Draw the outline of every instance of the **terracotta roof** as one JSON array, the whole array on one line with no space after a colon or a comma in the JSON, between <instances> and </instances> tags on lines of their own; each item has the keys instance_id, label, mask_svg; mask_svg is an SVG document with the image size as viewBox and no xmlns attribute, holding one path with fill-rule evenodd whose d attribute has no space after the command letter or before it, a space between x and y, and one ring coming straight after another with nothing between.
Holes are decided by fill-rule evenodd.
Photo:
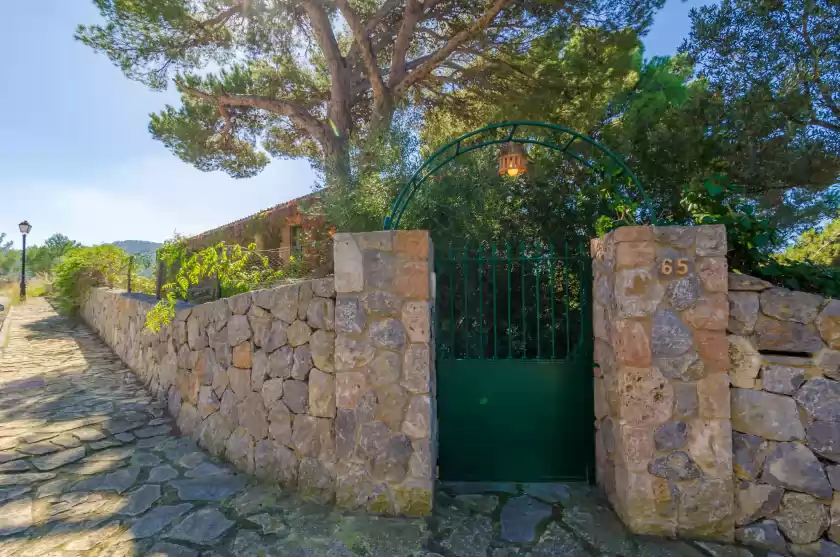
<instances>
[{"instance_id":1,"label":"terracotta roof","mask_svg":"<svg viewBox=\"0 0 840 557\"><path fill-rule=\"evenodd\" d=\"M258 212L236 220L207 231L202 232L193 236L186 238L186 240L196 240L222 230L248 221L261 214L288 208L298 205L302 201L319 198L317 192L309 194L293 199Z\"/></svg>"}]
</instances>

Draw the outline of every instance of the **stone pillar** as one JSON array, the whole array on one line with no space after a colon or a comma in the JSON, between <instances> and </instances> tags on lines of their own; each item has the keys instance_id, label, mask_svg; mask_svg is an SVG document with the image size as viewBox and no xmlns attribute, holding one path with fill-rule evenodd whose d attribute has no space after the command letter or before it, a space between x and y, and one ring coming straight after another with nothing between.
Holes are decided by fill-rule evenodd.
<instances>
[{"instance_id":1,"label":"stone pillar","mask_svg":"<svg viewBox=\"0 0 840 557\"><path fill-rule=\"evenodd\" d=\"M349 509L363 509L373 513L417 516L431 514L436 460L434 388L434 366L431 311L434 297L432 245L427 231L382 231L378 232L334 234L334 258L336 298L336 397L337 505Z\"/></svg>"},{"instance_id":2,"label":"stone pillar","mask_svg":"<svg viewBox=\"0 0 840 557\"><path fill-rule=\"evenodd\" d=\"M635 533L727 540L733 537L732 441L729 391L729 357L726 329L728 321L726 238L724 226L690 227L622 227L592 242L595 296L593 319L595 342L596 447L598 479L623 522Z\"/></svg>"}]
</instances>

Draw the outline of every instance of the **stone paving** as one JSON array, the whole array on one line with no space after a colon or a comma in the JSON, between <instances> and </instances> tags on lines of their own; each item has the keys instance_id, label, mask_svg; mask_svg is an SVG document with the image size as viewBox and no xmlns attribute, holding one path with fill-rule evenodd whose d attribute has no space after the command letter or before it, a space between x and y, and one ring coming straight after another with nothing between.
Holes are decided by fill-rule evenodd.
<instances>
[{"instance_id":1,"label":"stone paving","mask_svg":"<svg viewBox=\"0 0 840 557\"><path fill-rule=\"evenodd\" d=\"M448 484L439 490L435 515L428 519L399 519L341 514L235 472L178 434L172 421L110 349L84 326L57 315L45 300L36 298L15 309L8 347L0 351L0 557L139 556L172 557L303 557L400 557L623 556L748 557L753 554L743 548L630 537L592 488L573 485Z\"/></svg>"}]
</instances>

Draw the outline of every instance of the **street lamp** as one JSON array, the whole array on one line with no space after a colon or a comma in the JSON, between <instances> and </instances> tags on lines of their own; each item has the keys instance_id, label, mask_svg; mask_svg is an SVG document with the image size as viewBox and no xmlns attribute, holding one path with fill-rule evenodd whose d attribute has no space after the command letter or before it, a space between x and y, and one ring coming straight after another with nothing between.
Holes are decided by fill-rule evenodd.
<instances>
[{"instance_id":1,"label":"street lamp","mask_svg":"<svg viewBox=\"0 0 840 557\"><path fill-rule=\"evenodd\" d=\"M22 234L22 248L21 271L20 296L21 301L25 300L26 296L25 267L26 236L31 231L31 225L25 220L19 224L19 229Z\"/></svg>"}]
</instances>

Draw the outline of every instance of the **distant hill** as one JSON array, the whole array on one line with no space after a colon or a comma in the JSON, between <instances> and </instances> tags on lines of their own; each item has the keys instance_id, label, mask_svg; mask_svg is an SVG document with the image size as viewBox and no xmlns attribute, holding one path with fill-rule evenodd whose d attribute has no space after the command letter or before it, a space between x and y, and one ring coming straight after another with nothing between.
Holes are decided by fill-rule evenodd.
<instances>
[{"instance_id":1,"label":"distant hill","mask_svg":"<svg viewBox=\"0 0 840 557\"><path fill-rule=\"evenodd\" d=\"M120 241L112 242L109 244L119 248L130 254L147 253L154 255L156 249L162 246L164 244L149 241L131 240L127 240L125 241Z\"/></svg>"}]
</instances>

